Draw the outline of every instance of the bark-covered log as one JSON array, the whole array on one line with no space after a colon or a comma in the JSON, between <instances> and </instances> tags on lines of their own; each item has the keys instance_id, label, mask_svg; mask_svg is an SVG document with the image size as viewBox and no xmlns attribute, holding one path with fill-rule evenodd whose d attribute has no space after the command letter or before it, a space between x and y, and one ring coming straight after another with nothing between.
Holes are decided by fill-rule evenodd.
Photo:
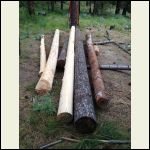
<instances>
[{"instance_id":1,"label":"bark-covered log","mask_svg":"<svg viewBox=\"0 0 150 150\"><path fill-rule=\"evenodd\" d=\"M81 33L79 29L76 29L75 48L75 70L74 89L74 122L77 129L81 132L86 133L94 131L96 127L96 118L93 103L91 89L90 85L89 80L87 69L85 56L84 52L83 41L81 37Z\"/></svg>"},{"instance_id":2,"label":"bark-covered log","mask_svg":"<svg viewBox=\"0 0 150 150\"><path fill-rule=\"evenodd\" d=\"M68 38L66 38L66 41L65 39L64 44L62 50L61 49L60 54L57 61L57 67L61 69L64 69L66 58L67 51L68 43Z\"/></svg>"},{"instance_id":3,"label":"bark-covered log","mask_svg":"<svg viewBox=\"0 0 150 150\"><path fill-rule=\"evenodd\" d=\"M94 48L92 41L91 34L87 34L89 35L86 35L86 40L88 55L89 62L91 70L91 76L94 89L94 91L96 102L99 107L103 107L104 104L105 106L108 102L108 100L105 93L105 89L104 84L101 73L100 71L98 62L97 57L95 53Z\"/></svg>"},{"instance_id":4,"label":"bark-covered log","mask_svg":"<svg viewBox=\"0 0 150 150\"><path fill-rule=\"evenodd\" d=\"M65 122L69 122L72 121L73 115L73 91L74 73L74 48L75 32L75 28L73 25L71 28L69 40L68 45L66 60L64 74L62 82L62 86L60 95L59 106L57 116L58 120Z\"/></svg>"},{"instance_id":5,"label":"bark-covered log","mask_svg":"<svg viewBox=\"0 0 150 150\"><path fill-rule=\"evenodd\" d=\"M96 45L94 45L94 50L97 56L99 55L99 47Z\"/></svg>"},{"instance_id":6,"label":"bark-covered log","mask_svg":"<svg viewBox=\"0 0 150 150\"><path fill-rule=\"evenodd\" d=\"M52 44L48 59L46 65L44 72L43 72L41 77L37 84L35 89L38 94L43 94L51 90L52 88L53 81L56 68L58 54L59 42L59 31L60 30L56 29Z\"/></svg>"},{"instance_id":7,"label":"bark-covered log","mask_svg":"<svg viewBox=\"0 0 150 150\"><path fill-rule=\"evenodd\" d=\"M44 40L44 35L42 35L41 38L40 53L40 67L39 76L41 76L44 71L46 64L46 54Z\"/></svg>"}]
</instances>

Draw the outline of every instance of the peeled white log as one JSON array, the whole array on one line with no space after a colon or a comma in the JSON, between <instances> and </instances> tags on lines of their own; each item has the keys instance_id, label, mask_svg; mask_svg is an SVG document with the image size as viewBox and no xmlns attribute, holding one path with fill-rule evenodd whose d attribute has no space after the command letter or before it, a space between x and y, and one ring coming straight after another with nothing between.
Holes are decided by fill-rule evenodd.
<instances>
[{"instance_id":1,"label":"peeled white log","mask_svg":"<svg viewBox=\"0 0 150 150\"><path fill-rule=\"evenodd\" d=\"M41 76L44 71L46 64L46 54L44 40L44 35L42 35L41 38L40 53L40 67L39 76Z\"/></svg>"},{"instance_id":2,"label":"peeled white log","mask_svg":"<svg viewBox=\"0 0 150 150\"><path fill-rule=\"evenodd\" d=\"M48 59L46 65L45 69L38 83L37 84L35 89L38 94L42 94L47 92L51 90L52 88L53 81L56 68L58 54L59 44L59 31L60 30L56 29L55 33L51 47L51 48Z\"/></svg>"},{"instance_id":3,"label":"peeled white log","mask_svg":"<svg viewBox=\"0 0 150 150\"><path fill-rule=\"evenodd\" d=\"M60 96L59 106L57 115L58 119L59 120L65 122L70 122L73 118L72 116L73 112L73 94L74 76L74 49L75 31L75 26L72 26L71 28L69 40L68 45L66 60L65 66L63 79L62 82L62 86Z\"/></svg>"}]
</instances>

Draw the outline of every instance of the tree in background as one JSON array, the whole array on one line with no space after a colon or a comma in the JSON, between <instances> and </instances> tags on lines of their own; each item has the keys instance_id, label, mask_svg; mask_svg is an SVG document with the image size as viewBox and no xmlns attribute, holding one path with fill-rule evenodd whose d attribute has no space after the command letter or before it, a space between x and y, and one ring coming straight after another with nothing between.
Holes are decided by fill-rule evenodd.
<instances>
[{"instance_id":1,"label":"tree in background","mask_svg":"<svg viewBox=\"0 0 150 150\"><path fill-rule=\"evenodd\" d=\"M121 1L117 1L116 6L115 14L119 14L120 13Z\"/></svg>"},{"instance_id":2,"label":"tree in background","mask_svg":"<svg viewBox=\"0 0 150 150\"><path fill-rule=\"evenodd\" d=\"M63 10L63 1L61 1L61 10Z\"/></svg>"},{"instance_id":3,"label":"tree in background","mask_svg":"<svg viewBox=\"0 0 150 150\"><path fill-rule=\"evenodd\" d=\"M27 2L28 6L28 11L30 15L35 15L34 5L34 1L27 1L28 3Z\"/></svg>"},{"instance_id":4,"label":"tree in background","mask_svg":"<svg viewBox=\"0 0 150 150\"><path fill-rule=\"evenodd\" d=\"M127 12L131 12L130 8L131 10L131 1L126 1L124 2L124 6L123 10L122 15L126 16L126 12L129 11Z\"/></svg>"}]
</instances>

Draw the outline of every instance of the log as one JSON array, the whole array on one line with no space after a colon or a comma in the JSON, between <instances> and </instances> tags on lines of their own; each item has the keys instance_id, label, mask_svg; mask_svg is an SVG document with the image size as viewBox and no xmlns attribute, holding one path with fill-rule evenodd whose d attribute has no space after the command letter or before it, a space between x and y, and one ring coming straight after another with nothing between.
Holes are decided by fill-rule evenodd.
<instances>
[{"instance_id":1,"label":"log","mask_svg":"<svg viewBox=\"0 0 150 150\"><path fill-rule=\"evenodd\" d=\"M105 104L105 107L108 102L108 100L105 93L105 89L104 84L101 73L99 67L98 61L96 55L94 51L94 46L93 46L91 34L87 34L86 36L86 40L88 55L89 62L91 70L91 75L94 91L96 102L99 107L104 107Z\"/></svg>"},{"instance_id":2,"label":"log","mask_svg":"<svg viewBox=\"0 0 150 150\"><path fill-rule=\"evenodd\" d=\"M103 70L131 70L131 65L119 64L102 64L101 66L100 64L100 69ZM90 66L88 65L87 64L87 68L90 69Z\"/></svg>"},{"instance_id":3,"label":"log","mask_svg":"<svg viewBox=\"0 0 150 150\"><path fill-rule=\"evenodd\" d=\"M66 58L67 51L68 41L68 37L64 42L64 44L59 56L57 62L57 67L61 69L64 69Z\"/></svg>"},{"instance_id":4,"label":"log","mask_svg":"<svg viewBox=\"0 0 150 150\"><path fill-rule=\"evenodd\" d=\"M88 73L87 69L85 56L83 44L83 41L81 37L81 33L79 29L76 29L75 44L75 71L74 90L74 123L76 127L80 132L85 133L93 132L95 130L96 126L96 117L94 109L92 96L91 89L89 81Z\"/></svg>"},{"instance_id":5,"label":"log","mask_svg":"<svg viewBox=\"0 0 150 150\"><path fill-rule=\"evenodd\" d=\"M96 41L95 40L94 45L103 45L115 42L112 40L107 40L105 41Z\"/></svg>"},{"instance_id":6,"label":"log","mask_svg":"<svg viewBox=\"0 0 150 150\"><path fill-rule=\"evenodd\" d=\"M69 40L68 45L66 60L64 71L64 74L62 82L62 86L60 96L58 111L57 116L58 120L65 122L71 122L73 118L73 91L74 73L74 49L75 31L75 26L72 26L71 28Z\"/></svg>"},{"instance_id":7,"label":"log","mask_svg":"<svg viewBox=\"0 0 150 150\"><path fill-rule=\"evenodd\" d=\"M51 47L51 48L48 59L46 65L44 72L43 72L41 77L37 84L35 89L38 94L43 94L51 90L52 88L53 81L56 68L58 54L59 44L59 31L60 30L56 29L55 33Z\"/></svg>"},{"instance_id":8,"label":"log","mask_svg":"<svg viewBox=\"0 0 150 150\"><path fill-rule=\"evenodd\" d=\"M41 76L44 71L46 64L46 54L44 40L44 35L42 35L41 38L40 53L40 67L39 76Z\"/></svg>"},{"instance_id":9,"label":"log","mask_svg":"<svg viewBox=\"0 0 150 150\"><path fill-rule=\"evenodd\" d=\"M96 45L94 45L94 50L97 56L99 55L99 47Z\"/></svg>"}]
</instances>

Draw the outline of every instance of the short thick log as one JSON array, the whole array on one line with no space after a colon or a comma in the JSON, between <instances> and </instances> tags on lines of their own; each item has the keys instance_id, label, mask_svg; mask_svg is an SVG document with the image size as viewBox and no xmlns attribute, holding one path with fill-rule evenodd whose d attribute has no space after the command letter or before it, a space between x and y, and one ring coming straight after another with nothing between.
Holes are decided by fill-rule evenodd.
<instances>
[{"instance_id":1,"label":"short thick log","mask_svg":"<svg viewBox=\"0 0 150 150\"><path fill-rule=\"evenodd\" d=\"M66 58L67 51L68 41L68 37L64 42L64 44L62 50L61 49L60 54L57 61L57 67L61 69L64 69Z\"/></svg>"},{"instance_id":2,"label":"short thick log","mask_svg":"<svg viewBox=\"0 0 150 150\"><path fill-rule=\"evenodd\" d=\"M74 122L77 129L81 132L86 133L94 131L96 127L96 118L94 109L92 96L87 69L85 56L83 44L83 41L81 37L81 33L79 29L76 29L75 48L75 70L74 89Z\"/></svg>"},{"instance_id":3,"label":"short thick log","mask_svg":"<svg viewBox=\"0 0 150 150\"><path fill-rule=\"evenodd\" d=\"M89 35L86 35L86 40L88 55L89 62L91 70L91 76L94 89L94 91L96 102L99 107L103 107L103 105L106 105L108 101L108 99L106 97L104 84L101 73L100 71L98 62L97 57L95 53L94 48L92 41L91 34L87 34Z\"/></svg>"},{"instance_id":4,"label":"short thick log","mask_svg":"<svg viewBox=\"0 0 150 150\"><path fill-rule=\"evenodd\" d=\"M66 60L65 66L63 79L62 82L62 86L60 96L58 111L57 116L58 120L65 122L69 122L72 121L73 117L73 91L74 73L74 48L75 32L75 28L73 25L71 28L69 40L68 45Z\"/></svg>"},{"instance_id":5,"label":"short thick log","mask_svg":"<svg viewBox=\"0 0 150 150\"><path fill-rule=\"evenodd\" d=\"M44 40L44 35L42 35L41 38L40 53L40 67L39 76L41 76L44 71L46 64L46 54Z\"/></svg>"},{"instance_id":6,"label":"short thick log","mask_svg":"<svg viewBox=\"0 0 150 150\"><path fill-rule=\"evenodd\" d=\"M52 88L53 81L56 68L58 54L59 42L59 31L60 30L56 29L55 33L51 47L51 48L48 59L46 65L44 72L43 72L41 77L37 84L35 89L38 94L43 94L51 90Z\"/></svg>"}]
</instances>

